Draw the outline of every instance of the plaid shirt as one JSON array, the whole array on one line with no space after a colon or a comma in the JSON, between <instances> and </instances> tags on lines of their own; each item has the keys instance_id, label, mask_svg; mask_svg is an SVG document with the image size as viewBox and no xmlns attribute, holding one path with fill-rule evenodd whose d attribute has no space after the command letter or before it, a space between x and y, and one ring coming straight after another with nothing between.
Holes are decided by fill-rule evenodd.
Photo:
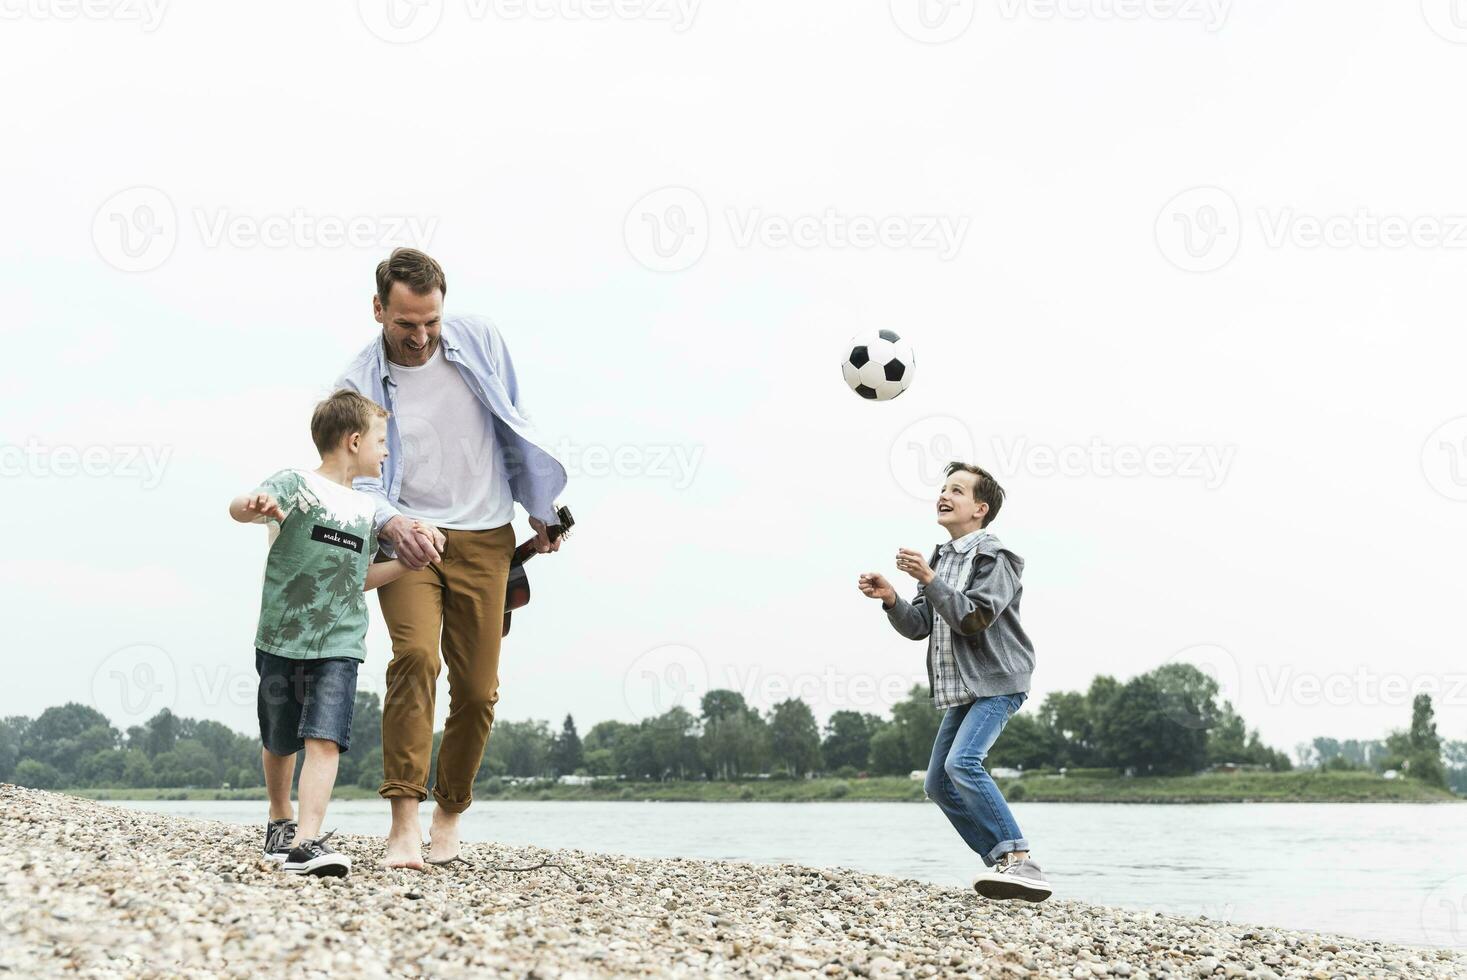
<instances>
[{"instance_id":1,"label":"plaid shirt","mask_svg":"<svg viewBox=\"0 0 1467 980\"><path fill-rule=\"evenodd\" d=\"M934 708L944 709L970 703L978 699L964 683L958 670L951 627L943 617L934 615L929 639L928 658L931 671ZM957 592L963 590L976 555L975 545L987 532L980 529L953 541L943 543L938 550L938 556L934 571L936 576Z\"/></svg>"}]
</instances>

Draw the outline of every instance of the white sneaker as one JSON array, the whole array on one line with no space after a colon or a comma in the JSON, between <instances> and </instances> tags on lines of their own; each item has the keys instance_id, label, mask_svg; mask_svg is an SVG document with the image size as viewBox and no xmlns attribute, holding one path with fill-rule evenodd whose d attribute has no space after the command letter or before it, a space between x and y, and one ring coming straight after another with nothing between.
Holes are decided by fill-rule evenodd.
<instances>
[{"instance_id":1,"label":"white sneaker","mask_svg":"<svg viewBox=\"0 0 1467 980\"><path fill-rule=\"evenodd\" d=\"M972 884L975 891L983 897L996 900L1020 899L1031 902L1042 902L1053 894L1053 889L1038 865L1030 859L1007 860L1007 854L1004 860L975 878Z\"/></svg>"}]
</instances>

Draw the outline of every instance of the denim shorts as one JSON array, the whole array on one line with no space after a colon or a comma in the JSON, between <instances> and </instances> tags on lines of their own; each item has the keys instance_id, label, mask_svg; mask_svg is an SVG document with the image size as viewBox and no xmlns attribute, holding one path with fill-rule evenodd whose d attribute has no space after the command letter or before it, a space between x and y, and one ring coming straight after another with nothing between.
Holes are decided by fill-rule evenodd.
<instances>
[{"instance_id":1,"label":"denim shorts","mask_svg":"<svg viewBox=\"0 0 1467 980\"><path fill-rule=\"evenodd\" d=\"M300 751L307 737L335 741L344 753L349 747L359 662L354 658L292 659L257 650L256 663L260 678L257 705L262 745L273 754L283 756Z\"/></svg>"}]
</instances>

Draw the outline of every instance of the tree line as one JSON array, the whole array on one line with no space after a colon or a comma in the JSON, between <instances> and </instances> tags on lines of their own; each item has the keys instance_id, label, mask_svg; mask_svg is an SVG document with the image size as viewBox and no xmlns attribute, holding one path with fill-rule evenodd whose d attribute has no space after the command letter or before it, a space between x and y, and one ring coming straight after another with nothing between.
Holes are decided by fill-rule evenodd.
<instances>
[{"instance_id":1,"label":"tree line","mask_svg":"<svg viewBox=\"0 0 1467 980\"><path fill-rule=\"evenodd\" d=\"M506 777L549 779L572 774L638 780L737 780L756 776L901 775L926 767L942 713L932 708L924 686L917 686L885 716L852 710L837 711L820 727L808 703L790 698L761 713L734 690L710 690L692 710L681 705L641 722L601 721L581 737L572 716L566 716L557 732L544 720L496 721L481 767L480 782ZM1138 775L1180 775L1223 763L1287 771L1290 757L1264 744L1220 694L1216 682L1188 664L1170 664L1123 682L1102 674L1084 691L1057 692L1015 714L989 755L988 766L1026 769L1106 769ZM41 788L249 788L263 785L257 739L210 720L183 719L165 708L146 722L120 732L92 707L72 703L47 709L34 719L18 716L0 719L0 780ZM1436 733L1429 697L1422 695L1413 708L1412 727L1377 743L1338 743L1323 738L1300 750L1307 765L1329 768L1393 768L1440 786L1458 778L1453 754L1467 768L1467 743L1442 744ZM374 789L382 782L381 703L376 693L358 692L353 716L352 751L342 755L337 781ZM435 762L441 731L434 738Z\"/></svg>"}]
</instances>

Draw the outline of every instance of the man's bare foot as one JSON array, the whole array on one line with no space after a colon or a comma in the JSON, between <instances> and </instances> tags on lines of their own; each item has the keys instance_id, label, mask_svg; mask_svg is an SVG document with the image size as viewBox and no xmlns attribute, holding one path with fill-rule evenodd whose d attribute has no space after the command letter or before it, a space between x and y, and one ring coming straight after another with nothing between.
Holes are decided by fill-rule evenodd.
<instances>
[{"instance_id":1,"label":"man's bare foot","mask_svg":"<svg viewBox=\"0 0 1467 980\"><path fill-rule=\"evenodd\" d=\"M386 853L383 863L384 868L402 868L422 871L424 865L421 854L421 834L410 832L399 834L395 833L388 838Z\"/></svg>"},{"instance_id":2,"label":"man's bare foot","mask_svg":"<svg viewBox=\"0 0 1467 980\"><path fill-rule=\"evenodd\" d=\"M392 802L392 826L388 836L387 845L383 866L387 868L403 868L420 870L424 867L421 853L422 837L417 810L418 804L415 799L393 798Z\"/></svg>"},{"instance_id":3,"label":"man's bare foot","mask_svg":"<svg viewBox=\"0 0 1467 980\"><path fill-rule=\"evenodd\" d=\"M431 825L428 858L428 863L439 864L448 863L458 857L461 851L461 842L459 834L459 824L460 814L447 812L440 805L435 807Z\"/></svg>"}]
</instances>

